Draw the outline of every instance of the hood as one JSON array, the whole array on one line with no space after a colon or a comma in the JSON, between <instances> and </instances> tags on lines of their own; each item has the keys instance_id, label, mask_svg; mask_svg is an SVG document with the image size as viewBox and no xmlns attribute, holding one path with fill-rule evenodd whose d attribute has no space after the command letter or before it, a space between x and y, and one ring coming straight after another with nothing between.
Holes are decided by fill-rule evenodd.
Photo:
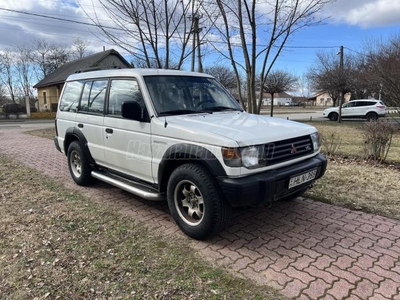
<instances>
[{"instance_id":1,"label":"hood","mask_svg":"<svg viewBox=\"0 0 400 300\"><path fill-rule=\"evenodd\" d=\"M218 113L177 116L167 117L169 127L173 127L186 130L193 132L201 132L209 134L218 135L236 141L239 146L245 146L266 143L310 134L317 131L314 127L304 124L292 121L264 116L251 114L243 112L216 112Z\"/></svg>"}]
</instances>

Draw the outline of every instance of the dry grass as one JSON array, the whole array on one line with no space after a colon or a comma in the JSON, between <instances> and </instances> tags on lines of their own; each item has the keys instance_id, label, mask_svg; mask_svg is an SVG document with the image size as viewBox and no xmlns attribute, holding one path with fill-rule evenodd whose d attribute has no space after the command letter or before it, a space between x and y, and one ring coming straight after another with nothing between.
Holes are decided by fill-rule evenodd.
<instances>
[{"instance_id":1,"label":"dry grass","mask_svg":"<svg viewBox=\"0 0 400 300\"><path fill-rule=\"evenodd\" d=\"M32 135L35 136L46 138L53 139L53 138L56 134L55 129L54 127L50 127L52 128L39 129L28 131L27 133Z\"/></svg>"},{"instance_id":2,"label":"dry grass","mask_svg":"<svg viewBox=\"0 0 400 300\"><path fill-rule=\"evenodd\" d=\"M373 165L360 161L337 158L336 159L330 158L328 164L328 168L324 177L317 181L314 187L306 193L308 197L336 205L344 206L352 209L365 211L400 220L400 170L396 168L391 168L386 165Z\"/></svg>"},{"instance_id":3,"label":"dry grass","mask_svg":"<svg viewBox=\"0 0 400 300\"><path fill-rule=\"evenodd\" d=\"M195 299L283 299L280 295L268 288L257 286L251 282L236 278L205 262L182 241L160 236L137 224L132 220L99 206L75 192L68 190L38 172L11 161L0 156L0 294L2 299Z\"/></svg>"},{"instance_id":4,"label":"dry grass","mask_svg":"<svg viewBox=\"0 0 400 300\"><path fill-rule=\"evenodd\" d=\"M363 150L364 139L363 136L362 126L365 122L344 122L340 124L333 122L326 122L308 122L309 125L315 126L322 135L332 135L340 137L342 141L341 145L337 151L337 155L338 154L346 156L351 156L362 157L364 153ZM393 137L392 144L389 152L387 157L387 161L400 162L400 130L397 130ZM323 150L325 150L324 145L323 146Z\"/></svg>"}]
</instances>

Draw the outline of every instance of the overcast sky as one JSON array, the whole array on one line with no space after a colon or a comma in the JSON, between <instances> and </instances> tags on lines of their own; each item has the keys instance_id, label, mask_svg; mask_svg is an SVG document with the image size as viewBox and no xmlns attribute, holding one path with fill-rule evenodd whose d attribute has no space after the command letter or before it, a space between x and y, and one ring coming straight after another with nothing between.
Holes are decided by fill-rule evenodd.
<instances>
[{"instance_id":1,"label":"overcast sky","mask_svg":"<svg viewBox=\"0 0 400 300\"><path fill-rule=\"evenodd\" d=\"M327 47L333 47L331 51L339 50L338 46L342 45L346 47L345 51L360 51L367 40L384 39L396 33L400 33L400 0L339 0L334 3L327 5L324 11L325 16L331 16L327 25L316 27L308 28L300 32L288 43L288 47L278 62L277 66L300 75L314 62L316 52ZM84 22L90 22L83 10L93 12L93 6L98 7L95 0L30 0L0 0L0 49L11 48L28 43L36 38L44 38L69 44L77 37L83 38L91 43L90 50L94 52L101 51L104 45L107 49L114 47L101 40L95 28L90 26L65 22L57 20L51 20L35 16L1 10L5 8L59 18L64 18Z\"/></svg>"}]
</instances>

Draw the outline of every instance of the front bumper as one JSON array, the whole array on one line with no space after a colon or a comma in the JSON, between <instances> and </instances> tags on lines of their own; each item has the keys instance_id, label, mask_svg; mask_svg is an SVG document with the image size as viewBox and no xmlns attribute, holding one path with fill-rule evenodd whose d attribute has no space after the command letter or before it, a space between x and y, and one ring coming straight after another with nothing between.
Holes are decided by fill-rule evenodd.
<instances>
[{"instance_id":1,"label":"front bumper","mask_svg":"<svg viewBox=\"0 0 400 300\"><path fill-rule=\"evenodd\" d=\"M323 176L325 172L327 164L326 156L319 154L314 157L293 165L274 170L270 170L265 172L240 178L218 178L218 182L221 189L228 202L232 207L251 206L261 206L288 196L308 187L313 184L315 180ZM317 168L316 176L313 180L290 189L288 188L290 178L303 173Z\"/></svg>"}]
</instances>

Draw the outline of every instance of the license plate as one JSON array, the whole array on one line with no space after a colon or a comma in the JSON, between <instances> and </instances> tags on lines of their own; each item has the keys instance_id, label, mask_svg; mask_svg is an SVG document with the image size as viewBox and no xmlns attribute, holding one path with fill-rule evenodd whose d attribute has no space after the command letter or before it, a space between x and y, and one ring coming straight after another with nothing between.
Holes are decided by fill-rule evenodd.
<instances>
[{"instance_id":1,"label":"license plate","mask_svg":"<svg viewBox=\"0 0 400 300\"><path fill-rule=\"evenodd\" d=\"M317 169L315 169L310 171L294 177L290 178L289 185L288 189L289 188L290 189L294 187L298 186L302 184L313 180L314 179L315 179L317 173Z\"/></svg>"}]
</instances>

